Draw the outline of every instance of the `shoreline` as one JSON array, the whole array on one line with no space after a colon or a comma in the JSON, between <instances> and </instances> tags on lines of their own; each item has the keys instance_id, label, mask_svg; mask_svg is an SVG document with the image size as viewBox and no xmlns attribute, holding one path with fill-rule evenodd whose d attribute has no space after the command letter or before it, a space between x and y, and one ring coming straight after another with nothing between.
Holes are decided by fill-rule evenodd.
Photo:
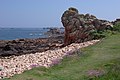
<instances>
[{"instance_id":1,"label":"shoreline","mask_svg":"<svg viewBox=\"0 0 120 80\"><path fill-rule=\"evenodd\" d=\"M63 41L64 37L62 36L60 37L55 37L43 38L29 39L23 39L9 40L0 40L0 57L10 56L15 55L17 56L27 54L38 52L43 52L48 50L52 50L58 48L60 48L63 43Z\"/></svg>"},{"instance_id":2,"label":"shoreline","mask_svg":"<svg viewBox=\"0 0 120 80\"><path fill-rule=\"evenodd\" d=\"M52 50L48 50L44 52L37 52L33 54L27 54L18 56L14 56L10 58L0 59L0 76L1 80L3 78L9 78L15 75L16 74L20 74L25 71L28 70L29 70L35 67L38 67L42 66L48 68L54 65L59 63L62 58L63 60L64 56L68 56L72 54L76 51L80 49L81 48L83 48L94 44L100 41L101 40L92 40L90 41L89 41L81 43L73 43L69 45L59 49Z\"/></svg>"}]
</instances>

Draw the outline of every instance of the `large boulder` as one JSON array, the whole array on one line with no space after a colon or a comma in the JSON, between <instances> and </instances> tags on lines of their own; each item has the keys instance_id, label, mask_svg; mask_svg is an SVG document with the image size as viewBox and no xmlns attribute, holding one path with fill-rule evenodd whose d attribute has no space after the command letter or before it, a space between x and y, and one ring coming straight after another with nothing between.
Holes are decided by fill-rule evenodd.
<instances>
[{"instance_id":1,"label":"large boulder","mask_svg":"<svg viewBox=\"0 0 120 80\"><path fill-rule=\"evenodd\" d=\"M87 14L83 15L85 14L79 14L78 10L75 8L70 8L64 12L61 18L62 23L65 28L65 32L63 33L65 33L64 44L65 46L70 44L74 42L83 42L89 40L91 40L93 38L91 34L93 32L96 30L98 31L100 30L104 30L108 28L106 27L111 27L111 23L110 22L105 20L101 20L97 19L94 15Z\"/></svg>"}]
</instances>

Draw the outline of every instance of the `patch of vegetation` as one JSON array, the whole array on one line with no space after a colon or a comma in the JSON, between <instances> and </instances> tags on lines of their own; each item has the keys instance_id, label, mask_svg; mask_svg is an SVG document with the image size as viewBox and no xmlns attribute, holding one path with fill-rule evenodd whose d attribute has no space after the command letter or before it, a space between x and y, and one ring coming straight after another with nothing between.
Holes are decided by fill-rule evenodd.
<instances>
[{"instance_id":1,"label":"patch of vegetation","mask_svg":"<svg viewBox=\"0 0 120 80\"><path fill-rule=\"evenodd\" d=\"M106 37L106 34L105 36L104 31L94 31L89 34L93 36L93 39L100 39Z\"/></svg>"},{"instance_id":2,"label":"patch of vegetation","mask_svg":"<svg viewBox=\"0 0 120 80\"><path fill-rule=\"evenodd\" d=\"M120 32L120 23L116 24L113 26L113 31L115 31Z\"/></svg>"},{"instance_id":3,"label":"patch of vegetation","mask_svg":"<svg viewBox=\"0 0 120 80\"><path fill-rule=\"evenodd\" d=\"M110 62L103 65L102 68L103 68L105 73L102 74L104 75L96 76L97 75L93 75L91 78L91 76L87 76L83 79L88 80L120 80L120 70L119 72L120 68L120 58L116 59L112 61L110 61ZM96 74L98 75L100 73Z\"/></svg>"},{"instance_id":4,"label":"patch of vegetation","mask_svg":"<svg viewBox=\"0 0 120 80\"><path fill-rule=\"evenodd\" d=\"M114 26L109 29L105 30L95 30L90 32L90 36L91 35L93 39L98 39L105 38L107 36L115 34L118 32L120 32L120 24L115 24Z\"/></svg>"}]
</instances>

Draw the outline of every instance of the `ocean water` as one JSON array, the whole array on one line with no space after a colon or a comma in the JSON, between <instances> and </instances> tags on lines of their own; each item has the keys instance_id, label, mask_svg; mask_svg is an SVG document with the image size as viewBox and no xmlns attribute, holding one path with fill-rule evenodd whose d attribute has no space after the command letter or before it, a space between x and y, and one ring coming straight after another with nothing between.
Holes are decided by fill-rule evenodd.
<instances>
[{"instance_id":1,"label":"ocean water","mask_svg":"<svg viewBox=\"0 0 120 80\"><path fill-rule=\"evenodd\" d=\"M49 30L50 29L44 28L0 28L0 40L13 40L17 39L30 38L30 39L33 38L44 38L48 36L43 34Z\"/></svg>"}]
</instances>

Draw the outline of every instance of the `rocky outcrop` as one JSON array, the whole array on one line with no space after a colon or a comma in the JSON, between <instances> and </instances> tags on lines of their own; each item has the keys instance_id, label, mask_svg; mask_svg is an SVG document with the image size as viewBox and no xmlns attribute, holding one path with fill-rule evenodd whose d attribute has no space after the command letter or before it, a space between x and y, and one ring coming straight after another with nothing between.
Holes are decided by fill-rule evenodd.
<instances>
[{"instance_id":1,"label":"rocky outcrop","mask_svg":"<svg viewBox=\"0 0 120 80\"><path fill-rule=\"evenodd\" d=\"M45 33L50 35L51 34L60 34L61 33L60 29L56 28L50 28L49 31L48 31Z\"/></svg>"},{"instance_id":2,"label":"rocky outcrop","mask_svg":"<svg viewBox=\"0 0 120 80\"><path fill-rule=\"evenodd\" d=\"M61 28L49 28L49 30L47 32L43 33L49 37L64 37L63 33L64 33Z\"/></svg>"},{"instance_id":3,"label":"rocky outcrop","mask_svg":"<svg viewBox=\"0 0 120 80\"><path fill-rule=\"evenodd\" d=\"M91 33L95 31L99 31L103 30L108 29L113 26L112 25L109 21L104 20L100 20L95 17L94 15L87 14L83 15L85 14L79 14L78 10L75 8L70 8L64 12L61 18L63 26L65 27L65 34L64 45L66 45L70 44L74 42L83 42L89 40L91 40L93 38L91 34Z\"/></svg>"},{"instance_id":4,"label":"rocky outcrop","mask_svg":"<svg viewBox=\"0 0 120 80\"><path fill-rule=\"evenodd\" d=\"M63 37L58 37L60 38L57 37L55 38L45 38L31 39L24 39L12 40L6 41L4 40L0 40L0 56L4 57L2 56L20 55L27 54L38 52L42 52L47 50L51 50L55 49L60 48L60 47L63 43Z\"/></svg>"}]
</instances>

